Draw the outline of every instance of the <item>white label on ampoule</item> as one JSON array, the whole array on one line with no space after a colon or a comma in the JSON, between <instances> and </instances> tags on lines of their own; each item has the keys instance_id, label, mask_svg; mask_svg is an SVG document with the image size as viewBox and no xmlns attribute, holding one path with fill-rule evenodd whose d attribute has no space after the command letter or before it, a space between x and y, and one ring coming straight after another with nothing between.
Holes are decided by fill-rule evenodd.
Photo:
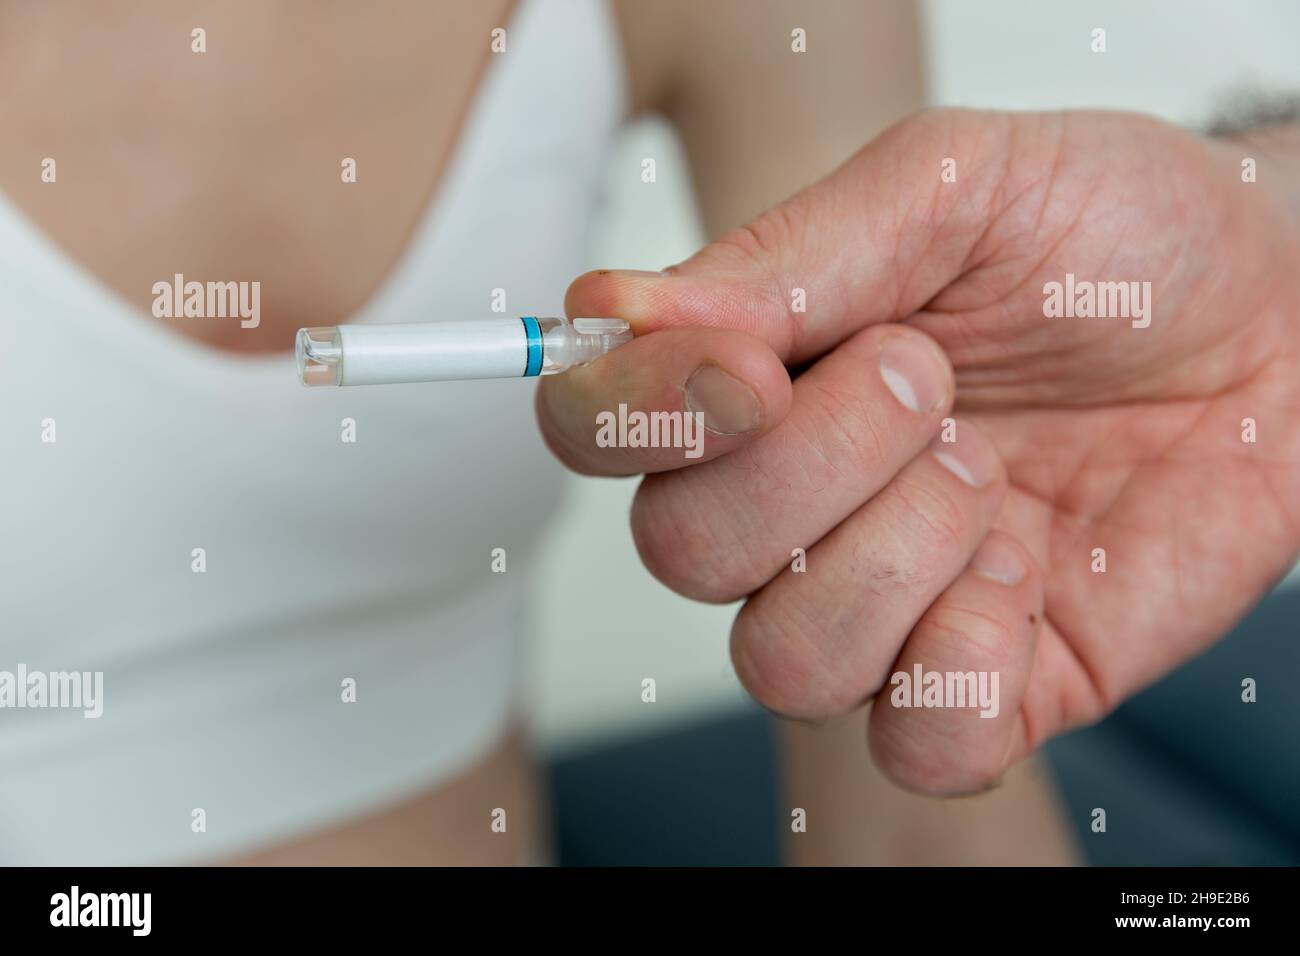
<instances>
[{"instance_id":1,"label":"white label on ampoule","mask_svg":"<svg viewBox=\"0 0 1300 956\"><path fill-rule=\"evenodd\" d=\"M355 385L513 377L523 377L527 363L527 333L519 317L470 321L373 326L353 325L340 327L340 340L343 356L341 385Z\"/></svg>"}]
</instances>

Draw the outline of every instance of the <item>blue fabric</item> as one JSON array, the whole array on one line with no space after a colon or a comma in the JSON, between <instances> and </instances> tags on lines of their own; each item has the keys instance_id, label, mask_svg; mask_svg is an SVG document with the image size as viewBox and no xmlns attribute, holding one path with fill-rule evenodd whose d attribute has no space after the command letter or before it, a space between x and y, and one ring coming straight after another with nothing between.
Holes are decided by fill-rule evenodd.
<instances>
[{"instance_id":1,"label":"blue fabric","mask_svg":"<svg viewBox=\"0 0 1300 956\"><path fill-rule=\"evenodd\" d=\"M1090 863L1101 865L1300 865L1300 612L1300 589L1274 592L1221 643L1125 704L1104 722L1058 739L1046 748ZM1089 826L1095 806L1107 811L1107 833L1092 833ZM1242 679L1257 681L1257 703L1242 702Z\"/></svg>"},{"instance_id":2,"label":"blue fabric","mask_svg":"<svg viewBox=\"0 0 1300 956\"><path fill-rule=\"evenodd\" d=\"M557 820L558 862L562 865L642 865L661 866L776 865L779 861L775 751L771 719L756 708L654 737L627 741L556 761L551 771Z\"/></svg>"}]
</instances>

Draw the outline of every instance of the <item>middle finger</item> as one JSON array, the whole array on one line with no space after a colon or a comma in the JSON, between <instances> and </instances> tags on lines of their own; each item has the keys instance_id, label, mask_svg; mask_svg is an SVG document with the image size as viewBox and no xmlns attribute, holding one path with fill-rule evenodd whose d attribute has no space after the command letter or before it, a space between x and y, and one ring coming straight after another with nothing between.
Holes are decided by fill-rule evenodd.
<instances>
[{"instance_id":1,"label":"middle finger","mask_svg":"<svg viewBox=\"0 0 1300 956\"><path fill-rule=\"evenodd\" d=\"M633 533L644 563L658 578L678 592L703 601L728 602L757 590L790 562L792 549L809 547L878 491L927 444L953 403L953 369L941 349L928 336L904 326L888 324L869 327L849 338L795 381L791 411L780 425L740 450L698 466L648 477L639 488L632 510Z\"/></svg>"}]
</instances>

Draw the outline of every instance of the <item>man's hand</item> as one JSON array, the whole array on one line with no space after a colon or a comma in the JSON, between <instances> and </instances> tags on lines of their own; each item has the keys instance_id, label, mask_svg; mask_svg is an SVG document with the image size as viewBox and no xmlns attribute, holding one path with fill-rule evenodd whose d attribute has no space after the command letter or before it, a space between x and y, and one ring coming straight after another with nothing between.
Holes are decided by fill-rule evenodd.
<instances>
[{"instance_id":1,"label":"man's hand","mask_svg":"<svg viewBox=\"0 0 1300 956\"><path fill-rule=\"evenodd\" d=\"M891 128L829 177L664 274L601 272L580 277L567 294L570 315L626 317L639 338L593 365L544 382L537 401L544 434L562 460L585 474L647 474L632 509L634 539L650 571L681 594L712 602L748 597L732 629L732 655L741 681L760 702L781 713L812 719L848 712L879 693L868 733L874 758L899 784L930 793L980 790L1050 736L1090 721L1219 638L1286 570L1300 548L1300 227L1286 212L1280 184L1261 163L1258 182L1242 181L1243 149L1135 116L1094 113L1025 114L929 111ZM710 429L702 458L686 459L680 449L597 447L597 413L630 410L703 412ZM890 676L922 671L998 673L999 711L894 706ZM1090 283L1101 291L1092 309L1125 311L1120 317L1081 317ZM806 549L806 571L791 566L797 548Z\"/></svg>"}]
</instances>

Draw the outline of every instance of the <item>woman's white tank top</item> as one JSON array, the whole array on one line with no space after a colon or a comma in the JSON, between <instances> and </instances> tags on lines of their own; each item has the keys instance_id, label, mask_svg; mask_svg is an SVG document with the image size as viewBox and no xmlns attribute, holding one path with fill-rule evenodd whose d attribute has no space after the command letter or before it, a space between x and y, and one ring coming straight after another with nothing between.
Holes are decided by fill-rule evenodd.
<instances>
[{"instance_id":1,"label":"woman's white tank top","mask_svg":"<svg viewBox=\"0 0 1300 956\"><path fill-rule=\"evenodd\" d=\"M219 857L346 819L435 784L474 760L501 734L510 717L536 538L559 493L562 475L537 438L529 380L338 389L303 389L288 355L235 358L176 335L127 305L68 259L0 196L0 705L0 864L115 864ZM493 56L435 200L388 282L353 321L402 322L493 317L494 290L503 290L509 314L559 314L566 284L588 265L587 236L605 155L625 106L623 70L611 15L599 0L527 0L508 24L507 52ZM102 691L90 707L34 707L33 684L52 673L78 674L90 694L102 674ZM67 677L46 689L71 701Z\"/></svg>"}]
</instances>

